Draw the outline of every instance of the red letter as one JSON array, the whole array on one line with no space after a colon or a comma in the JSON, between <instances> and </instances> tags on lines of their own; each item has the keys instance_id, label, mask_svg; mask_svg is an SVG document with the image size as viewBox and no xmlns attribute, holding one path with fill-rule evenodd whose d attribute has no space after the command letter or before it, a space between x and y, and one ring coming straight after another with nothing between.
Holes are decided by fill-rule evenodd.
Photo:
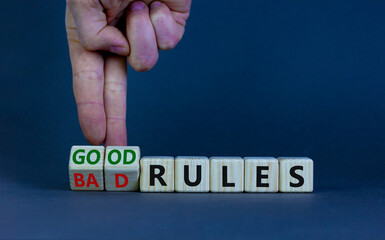
<instances>
[{"instance_id":1,"label":"red letter","mask_svg":"<svg viewBox=\"0 0 385 240\"><path fill-rule=\"evenodd\" d=\"M126 175L122 174L115 174L116 189L117 188L122 188L126 186L127 186L128 182L128 177ZM124 178L124 182L123 184L119 184L119 177L123 177Z\"/></svg>"},{"instance_id":2,"label":"red letter","mask_svg":"<svg viewBox=\"0 0 385 240\"><path fill-rule=\"evenodd\" d=\"M84 177L83 174L79 173L74 173L74 177L75 187L82 187L86 184L85 183L83 180Z\"/></svg>"},{"instance_id":3,"label":"red letter","mask_svg":"<svg viewBox=\"0 0 385 240\"><path fill-rule=\"evenodd\" d=\"M97 182L93 173L90 173L88 179L87 183L87 187L90 187L91 184L93 184L96 186L94 187L99 187L98 183Z\"/></svg>"}]
</instances>

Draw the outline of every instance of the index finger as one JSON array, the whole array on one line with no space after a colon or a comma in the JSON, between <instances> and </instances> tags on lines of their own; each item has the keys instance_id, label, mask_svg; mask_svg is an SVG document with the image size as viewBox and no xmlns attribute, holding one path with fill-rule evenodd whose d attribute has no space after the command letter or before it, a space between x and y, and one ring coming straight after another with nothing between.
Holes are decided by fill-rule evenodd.
<instances>
[{"instance_id":1,"label":"index finger","mask_svg":"<svg viewBox=\"0 0 385 240\"><path fill-rule=\"evenodd\" d=\"M71 13L66 9L66 28L73 74L73 89L78 111L79 122L85 137L91 144L99 145L104 141L106 133L106 119L104 107L103 94L104 70L103 72L104 62L103 56L99 53L86 50L81 46L73 19Z\"/></svg>"}]
</instances>

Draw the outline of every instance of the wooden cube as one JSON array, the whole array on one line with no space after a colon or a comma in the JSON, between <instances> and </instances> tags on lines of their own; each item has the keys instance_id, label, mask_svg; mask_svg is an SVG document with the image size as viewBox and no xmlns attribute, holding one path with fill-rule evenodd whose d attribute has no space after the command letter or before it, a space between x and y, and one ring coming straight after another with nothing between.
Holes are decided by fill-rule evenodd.
<instances>
[{"instance_id":1,"label":"wooden cube","mask_svg":"<svg viewBox=\"0 0 385 240\"><path fill-rule=\"evenodd\" d=\"M280 169L280 177L279 192L313 192L313 162L310 158L304 157L278 157Z\"/></svg>"},{"instance_id":2,"label":"wooden cube","mask_svg":"<svg viewBox=\"0 0 385 240\"><path fill-rule=\"evenodd\" d=\"M140 152L140 148L136 146L108 146L106 149L106 156L104 166L105 183L105 187L107 191L137 191L139 188L139 168Z\"/></svg>"},{"instance_id":3,"label":"wooden cube","mask_svg":"<svg viewBox=\"0 0 385 240\"><path fill-rule=\"evenodd\" d=\"M140 161L141 172L140 177L140 191L145 192L174 192L174 157L167 157L142 157Z\"/></svg>"},{"instance_id":4,"label":"wooden cube","mask_svg":"<svg viewBox=\"0 0 385 240\"><path fill-rule=\"evenodd\" d=\"M73 146L71 150L69 162L69 173L70 185L72 190L104 190L103 175L104 151L104 146Z\"/></svg>"},{"instance_id":5,"label":"wooden cube","mask_svg":"<svg viewBox=\"0 0 385 240\"><path fill-rule=\"evenodd\" d=\"M240 157L210 157L210 192L243 192L244 188L244 160Z\"/></svg>"},{"instance_id":6,"label":"wooden cube","mask_svg":"<svg viewBox=\"0 0 385 240\"><path fill-rule=\"evenodd\" d=\"M175 158L175 191L180 192L209 192L210 188L210 165L208 157L192 157L180 156Z\"/></svg>"},{"instance_id":7,"label":"wooden cube","mask_svg":"<svg viewBox=\"0 0 385 240\"><path fill-rule=\"evenodd\" d=\"M279 168L278 159L271 157L245 157L245 192L278 192L279 174Z\"/></svg>"}]
</instances>

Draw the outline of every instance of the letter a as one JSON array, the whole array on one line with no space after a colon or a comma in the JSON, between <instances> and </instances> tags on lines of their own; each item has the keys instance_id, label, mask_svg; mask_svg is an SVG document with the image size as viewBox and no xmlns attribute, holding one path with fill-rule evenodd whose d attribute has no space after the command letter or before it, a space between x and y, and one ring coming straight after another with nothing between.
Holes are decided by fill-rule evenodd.
<instances>
[{"instance_id":1,"label":"letter a","mask_svg":"<svg viewBox=\"0 0 385 240\"><path fill-rule=\"evenodd\" d=\"M94 187L99 187L99 186L93 173L90 173L88 178L87 185L86 187L90 187L91 184L93 184L96 186Z\"/></svg>"}]
</instances>

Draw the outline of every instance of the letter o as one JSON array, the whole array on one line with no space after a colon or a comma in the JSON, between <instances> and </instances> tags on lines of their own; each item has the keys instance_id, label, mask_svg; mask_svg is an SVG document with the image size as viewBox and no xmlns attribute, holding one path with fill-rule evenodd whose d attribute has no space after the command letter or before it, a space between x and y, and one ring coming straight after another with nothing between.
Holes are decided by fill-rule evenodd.
<instances>
[{"instance_id":1,"label":"letter o","mask_svg":"<svg viewBox=\"0 0 385 240\"><path fill-rule=\"evenodd\" d=\"M121 160L121 152L119 150L115 149L111 150L108 154L108 160L110 164L114 165L118 164ZM117 155L117 160L115 161L112 160L112 154L113 154L116 153Z\"/></svg>"},{"instance_id":2,"label":"letter o","mask_svg":"<svg viewBox=\"0 0 385 240\"><path fill-rule=\"evenodd\" d=\"M99 162L100 158L100 152L98 150L94 149L92 150L90 150L87 155L87 162L92 165L97 164ZM95 153L96 155L96 159L95 161L91 161L91 157L92 153Z\"/></svg>"}]
</instances>

